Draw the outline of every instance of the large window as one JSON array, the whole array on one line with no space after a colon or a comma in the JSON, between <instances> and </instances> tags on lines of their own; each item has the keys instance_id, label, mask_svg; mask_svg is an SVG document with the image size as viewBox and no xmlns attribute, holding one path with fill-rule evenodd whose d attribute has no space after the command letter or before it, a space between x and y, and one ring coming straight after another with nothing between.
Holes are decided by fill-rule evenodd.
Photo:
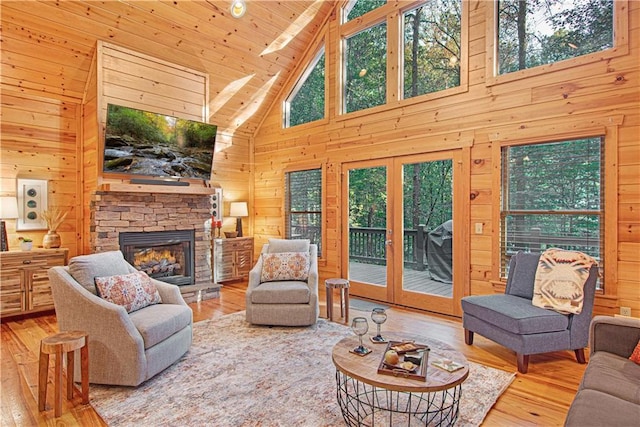
<instances>
[{"instance_id":1,"label":"large window","mask_svg":"<svg viewBox=\"0 0 640 427\"><path fill-rule=\"evenodd\" d=\"M284 111L284 128L289 127L322 119L325 117L325 53L323 47L302 75L292 92L285 102Z\"/></svg>"},{"instance_id":2,"label":"large window","mask_svg":"<svg viewBox=\"0 0 640 427\"><path fill-rule=\"evenodd\" d=\"M403 90L405 99L454 87L460 86L461 34L461 9L462 5L460 0L444 0L427 2L404 13L403 26L404 37L403 42L403 65L404 69Z\"/></svg>"},{"instance_id":3,"label":"large window","mask_svg":"<svg viewBox=\"0 0 640 427\"><path fill-rule=\"evenodd\" d=\"M554 247L584 252L598 260L601 273L603 271L604 213L603 209L604 177L603 171L604 163L603 138L592 138L536 144L511 146L502 148L502 192L501 231L502 277L506 277L506 269L511 256L520 250L538 252Z\"/></svg>"},{"instance_id":4,"label":"large window","mask_svg":"<svg viewBox=\"0 0 640 427\"><path fill-rule=\"evenodd\" d=\"M498 4L498 15L497 24L498 30L497 69L499 75L513 72L605 50L614 47L614 0L549 0L545 1L501 0Z\"/></svg>"},{"instance_id":5,"label":"large window","mask_svg":"<svg viewBox=\"0 0 640 427\"><path fill-rule=\"evenodd\" d=\"M293 239L308 239L313 243L318 245L318 256L322 254L322 173L322 168L288 172L285 175L285 214L286 238Z\"/></svg>"},{"instance_id":6,"label":"large window","mask_svg":"<svg viewBox=\"0 0 640 427\"><path fill-rule=\"evenodd\" d=\"M350 37L345 40L345 73L344 96L344 112L352 112L384 104L386 100L386 74L387 66L386 59L387 55L386 22L370 27Z\"/></svg>"}]
</instances>

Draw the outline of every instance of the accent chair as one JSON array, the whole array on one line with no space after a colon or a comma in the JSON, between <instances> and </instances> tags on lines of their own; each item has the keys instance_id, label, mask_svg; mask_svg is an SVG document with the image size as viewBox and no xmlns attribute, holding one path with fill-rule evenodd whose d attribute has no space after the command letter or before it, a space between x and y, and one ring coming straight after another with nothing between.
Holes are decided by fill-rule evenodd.
<instances>
[{"instance_id":1,"label":"accent chair","mask_svg":"<svg viewBox=\"0 0 640 427\"><path fill-rule=\"evenodd\" d=\"M319 315L317 245L309 243L309 240L302 240L270 239L268 244L264 245L259 258L250 273L246 295L246 319L250 324L291 326L306 326L315 324ZM286 265L297 265L298 261L293 258L296 254L304 255L304 259L308 259L308 272L287 271ZM276 267L270 270L270 266L276 261L283 267L279 269ZM281 261L277 260L277 256L289 257Z\"/></svg>"},{"instance_id":2,"label":"accent chair","mask_svg":"<svg viewBox=\"0 0 640 427\"><path fill-rule=\"evenodd\" d=\"M540 257L538 253L517 252L510 260L508 277L504 294L469 296L462 298L463 324L466 345L473 345L474 332L479 334L514 351L517 357L517 368L520 373L528 373L529 355L566 350L574 350L578 363L586 363L584 349L588 343L590 323L593 309L595 289L598 275L598 267L592 267L583 288L584 296L582 311L578 314L562 314L556 311L538 307L532 304L536 271Z\"/></svg>"},{"instance_id":3,"label":"accent chair","mask_svg":"<svg viewBox=\"0 0 640 427\"><path fill-rule=\"evenodd\" d=\"M96 288L96 278L105 278L139 272L126 261L119 250L79 256L71 259L68 266L51 268L48 273L51 283L57 319L60 331L82 330L89 334L89 379L90 383L130 386L136 386L149 379L174 363L188 351L192 342L193 312L183 299L177 286L150 278L158 293L160 302L129 312L125 307L99 297ZM80 372L76 369L75 378L78 382ZM77 360L75 365L79 367L81 363Z\"/></svg>"}]
</instances>

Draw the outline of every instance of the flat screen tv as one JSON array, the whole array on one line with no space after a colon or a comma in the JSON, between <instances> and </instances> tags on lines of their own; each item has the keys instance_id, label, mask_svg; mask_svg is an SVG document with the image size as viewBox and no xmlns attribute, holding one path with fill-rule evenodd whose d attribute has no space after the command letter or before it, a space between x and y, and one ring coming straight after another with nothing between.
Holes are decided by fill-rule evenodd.
<instances>
[{"instance_id":1,"label":"flat screen tv","mask_svg":"<svg viewBox=\"0 0 640 427\"><path fill-rule=\"evenodd\" d=\"M116 105L108 104L105 133L103 171L107 173L130 174L164 178L184 178L209 180L211 176L217 129L214 125Z\"/></svg>"}]
</instances>

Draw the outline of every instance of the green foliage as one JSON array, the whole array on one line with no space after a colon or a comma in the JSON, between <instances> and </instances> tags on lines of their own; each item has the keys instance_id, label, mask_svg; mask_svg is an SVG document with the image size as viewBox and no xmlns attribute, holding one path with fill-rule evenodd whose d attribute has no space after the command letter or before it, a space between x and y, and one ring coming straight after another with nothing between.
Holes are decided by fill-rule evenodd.
<instances>
[{"instance_id":1,"label":"green foliage","mask_svg":"<svg viewBox=\"0 0 640 427\"><path fill-rule=\"evenodd\" d=\"M353 0L349 2L345 8L346 13L345 22L352 20L364 15L366 13L384 5L386 2L386 0Z\"/></svg>"},{"instance_id":2,"label":"green foliage","mask_svg":"<svg viewBox=\"0 0 640 427\"><path fill-rule=\"evenodd\" d=\"M445 0L436 2L430 2L408 11L404 15L404 98L435 92L460 85L461 29L461 0Z\"/></svg>"},{"instance_id":3,"label":"green foliage","mask_svg":"<svg viewBox=\"0 0 640 427\"><path fill-rule=\"evenodd\" d=\"M384 104L386 100L386 72L387 66L386 61L387 51L386 38L387 30L385 22L362 31L347 39L345 56L346 66L346 72L344 88L345 98L345 112L352 112Z\"/></svg>"},{"instance_id":4,"label":"green foliage","mask_svg":"<svg viewBox=\"0 0 640 427\"><path fill-rule=\"evenodd\" d=\"M453 172L451 159L404 165L403 199L404 221L404 229L416 229L420 224L425 225L427 230L432 230L446 221L452 219L453 197Z\"/></svg>"},{"instance_id":5,"label":"green foliage","mask_svg":"<svg viewBox=\"0 0 640 427\"><path fill-rule=\"evenodd\" d=\"M387 169L384 167L375 167L371 168L353 169L349 171L349 227L386 228L387 207L386 174Z\"/></svg>"},{"instance_id":6,"label":"green foliage","mask_svg":"<svg viewBox=\"0 0 640 427\"><path fill-rule=\"evenodd\" d=\"M167 138L162 131L163 124L157 122L157 115L138 110L131 109L109 104L108 111L109 122L106 131L107 134L119 136L129 136L139 141L154 142L167 142Z\"/></svg>"},{"instance_id":7,"label":"green foliage","mask_svg":"<svg viewBox=\"0 0 640 427\"><path fill-rule=\"evenodd\" d=\"M503 0L499 2L498 19L498 51L499 73L503 74L523 69L530 68L600 51L613 47L613 0L574 0L570 1L550 0Z\"/></svg>"},{"instance_id":8,"label":"green foliage","mask_svg":"<svg viewBox=\"0 0 640 427\"><path fill-rule=\"evenodd\" d=\"M325 55L324 51L309 75L296 94L289 100L289 126L294 126L300 124L306 123L324 118L325 108Z\"/></svg>"},{"instance_id":9,"label":"green foliage","mask_svg":"<svg viewBox=\"0 0 640 427\"><path fill-rule=\"evenodd\" d=\"M198 122L181 120L179 118L178 122L182 123L181 127L185 140L184 142L186 147L194 147L204 149L210 149L213 145L215 141L217 131L217 127Z\"/></svg>"}]
</instances>

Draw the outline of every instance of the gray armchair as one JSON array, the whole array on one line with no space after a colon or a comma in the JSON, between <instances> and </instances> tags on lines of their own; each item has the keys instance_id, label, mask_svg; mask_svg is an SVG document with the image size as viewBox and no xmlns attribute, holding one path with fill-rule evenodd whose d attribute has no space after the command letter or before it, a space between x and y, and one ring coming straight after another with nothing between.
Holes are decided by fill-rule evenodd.
<instances>
[{"instance_id":1,"label":"gray armchair","mask_svg":"<svg viewBox=\"0 0 640 427\"><path fill-rule=\"evenodd\" d=\"M565 350L573 350L579 363L585 363L584 347L588 344L589 326L592 315L598 268L592 268L584 287L584 299L581 313L567 315L532 305L535 276L540 254L519 252L511 258L505 293L499 294L463 297L461 302L463 313L463 324L466 344L472 345L475 332L516 352L518 372L526 373L528 369L529 355Z\"/></svg>"},{"instance_id":2,"label":"gray armchair","mask_svg":"<svg viewBox=\"0 0 640 427\"><path fill-rule=\"evenodd\" d=\"M161 297L161 302L130 313L123 307L107 301L96 295L94 278L132 273L138 271L126 261L120 251L112 251L71 258L69 266L51 268L49 272L56 314L60 331L79 330L87 331L89 338L89 379L91 383L117 385L136 386L149 379L172 364L189 350L192 340L192 311L183 299L177 286L152 279ZM79 370L74 377L79 381Z\"/></svg>"},{"instance_id":3,"label":"gray armchair","mask_svg":"<svg viewBox=\"0 0 640 427\"><path fill-rule=\"evenodd\" d=\"M317 245L309 244L309 240L293 240L271 239L263 248L261 254L284 252L299 252L308 251L310 264L307 282L290 280L284 281L261 282L261 275L263 267L263 256L260 256L254 268L250 271L248 286L246 294L246 320L251 324L293 326L308 326L316 323L319 314L318 283Z\"/></svg>"}]
</instances>

